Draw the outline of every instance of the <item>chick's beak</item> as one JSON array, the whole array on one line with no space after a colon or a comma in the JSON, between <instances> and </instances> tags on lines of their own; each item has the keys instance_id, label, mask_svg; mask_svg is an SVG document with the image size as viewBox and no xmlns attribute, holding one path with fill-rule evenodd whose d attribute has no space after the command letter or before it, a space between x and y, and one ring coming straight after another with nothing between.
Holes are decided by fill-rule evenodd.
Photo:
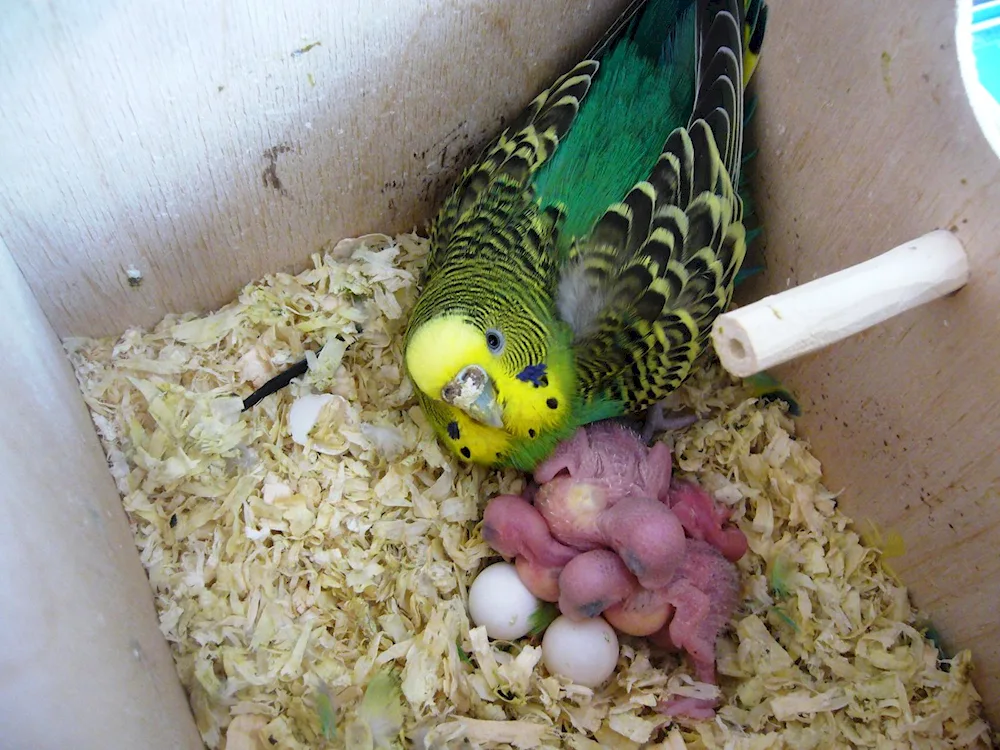
<instances>
[{"instance_id":1,"label":"chick's beak","mask_svg":"<svg viewBox=\"0 0 1000 750\"><path fill-rule=\"evenodd\" d=\"M470 365L465 367L450 381L442 388L441 397L444 402L462 410L473 419L483 424L497 428L503 427L502 409L497 399L497 393L494 383L486 371L479 365Z\"/></svg>"}]
</instances>

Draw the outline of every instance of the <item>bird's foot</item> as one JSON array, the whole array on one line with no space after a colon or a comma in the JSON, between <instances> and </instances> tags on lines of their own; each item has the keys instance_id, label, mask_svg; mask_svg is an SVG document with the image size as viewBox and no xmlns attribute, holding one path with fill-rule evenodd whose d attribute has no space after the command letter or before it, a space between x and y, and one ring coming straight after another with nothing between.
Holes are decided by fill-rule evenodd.
<instances>
[{"instance_id":1,"label":"bird's foot","mask_svg":"<svg viewBox=\"0 0 1000 750\"><path fill-rule=\"evenodd\" d=\"M697 414L688 410L676 410L666 411L670 404L664 400L655 404L647 410L646 420L642 432L643 440L649 445L657 433L683 429L697 422L698 418Z\"/></svg>"}]
</instances>

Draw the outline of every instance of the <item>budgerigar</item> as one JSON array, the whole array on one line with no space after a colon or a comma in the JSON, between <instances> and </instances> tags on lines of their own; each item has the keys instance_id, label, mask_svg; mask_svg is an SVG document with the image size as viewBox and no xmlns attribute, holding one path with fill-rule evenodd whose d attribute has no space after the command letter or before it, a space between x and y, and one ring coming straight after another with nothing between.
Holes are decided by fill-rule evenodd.
<instances>
[{"instance_id":1,"label":"budgerigar","mask_svg":"<svg viewBox=\"0 0 1000 750\"><path fill-rule=\"evenodd\" d=\"M705 345L713 320L728 307L747 247L743 200L739 194L745 118L745 87L756 67L766 27L767 7L763 0L650 0L633 4L590 55L535 98L462 175L431 226L428 264L406 334L405 365L424 411L443 443L468 462L531 470L579 427L600 419L641 414L683 383Z\"/></svg>"},{"instance_id":2,"label":"budgerigar","mask_svg":"<svg viewBox=\"0 0 1000 750\"><path fill-rule=\"evenodd\" d=\"M405 350L406 366L425 413L443 441L466 461L530 469L579 426L601 418L640 413L681 384L704 345L713 319L728 305L746 247L742 202L737 191L741 167L744 88L757 63L768 11L761 1L652 0L636 4L612 30L595 52L539 95L463 175L432 226L430 254L422 292L410 319Z\"/></svg>"}]
</instances>

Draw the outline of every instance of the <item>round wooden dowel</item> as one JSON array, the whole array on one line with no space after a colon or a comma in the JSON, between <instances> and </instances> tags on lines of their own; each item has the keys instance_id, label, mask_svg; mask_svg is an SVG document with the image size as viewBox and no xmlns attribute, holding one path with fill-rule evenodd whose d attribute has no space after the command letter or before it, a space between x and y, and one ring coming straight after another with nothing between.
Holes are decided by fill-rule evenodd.
<instances>
[{"instance_id":1,"label":"round wooden dowel","mask_svg":"<svg viewBox=\"0 0 1000 750\"><path fill-rule=\"evenodd\" d=\"M950 231L938 230L901 245L870 260L727 312L716 319L710 336L723 367L734 376L746 377L823 348L908 310L958 290L967 282L969 274L968 260L962 243Z\"/></svg>"}]
</instances>

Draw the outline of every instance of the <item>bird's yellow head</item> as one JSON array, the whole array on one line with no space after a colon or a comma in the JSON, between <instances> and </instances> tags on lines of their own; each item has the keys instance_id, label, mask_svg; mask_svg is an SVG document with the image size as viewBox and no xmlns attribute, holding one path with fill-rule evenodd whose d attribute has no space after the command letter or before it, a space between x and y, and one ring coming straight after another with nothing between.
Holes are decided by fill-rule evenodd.
<instances>
[{"instance_id":1,"label":"bird's yellow head","mask_svg":"<svg viewBox=\"0 0 1000 750\"><path fill-rule=\"evenodd\" d=\"M461 315L441 315L425 321L410 331L404 356L406 369L414 385L435 407L427 412L430 419L442 414L445 423L434 425L457 455L481 463L492 463L508 450L512 441L523 438L532 439L563 423L569 418L573 385L571 357L568 347L553 346L549 340L531 346L521 330L504 330L504 326L483 327Z\"/></svg>"}]
</instances>

